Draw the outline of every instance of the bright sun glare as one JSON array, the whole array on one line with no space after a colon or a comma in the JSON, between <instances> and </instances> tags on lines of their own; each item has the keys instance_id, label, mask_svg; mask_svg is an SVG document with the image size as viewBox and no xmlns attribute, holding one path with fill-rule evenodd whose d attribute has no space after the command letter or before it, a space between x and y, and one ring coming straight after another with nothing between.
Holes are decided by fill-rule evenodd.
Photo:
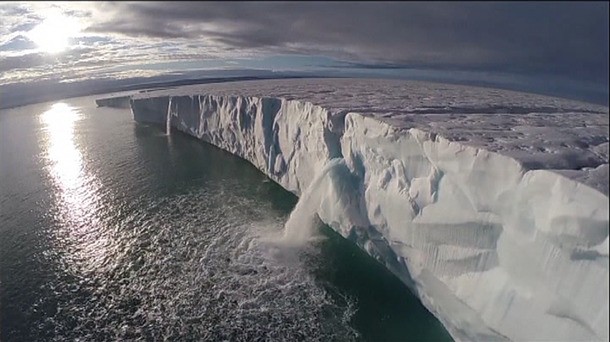
<instances>
[{"instance_id":1,"label":"bright sun glare","mask_svg":"<svg viewBox=\"0 0 610 342\"><path fill-rule=\"evenodd\" d=\"M78 22L72 18L67 17L59 13L52 13L41 23L28 32L27 36L31 40L44 52L51 53L57 53L63 51L69 47L70 39L75 36L80 32L80 28Z\"/></svg>"}]
</instances>

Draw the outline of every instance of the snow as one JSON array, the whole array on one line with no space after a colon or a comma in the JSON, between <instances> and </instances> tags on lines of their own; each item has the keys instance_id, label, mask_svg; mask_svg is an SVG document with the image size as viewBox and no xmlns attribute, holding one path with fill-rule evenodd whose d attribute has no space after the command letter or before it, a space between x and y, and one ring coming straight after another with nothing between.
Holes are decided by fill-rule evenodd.
<instances>
[{"instance_id":1,"label":"snow","mask_svg":"<svg viewBox=\"0 0 610 342\"><path fill-rule=\"evenodd\" d=\"M457 340L587 340L608 340L608 264L608 107L528 94L491 89L405 81L344 79L299 79L254 81L189 86L137 94L130 99L134 120L165 125L169 117L171 126L246 159L286 189L302 197L286 228L288 236L303 238L297 222L313 214L372 255L404 281Z\"/></svg>"}]
</instances>

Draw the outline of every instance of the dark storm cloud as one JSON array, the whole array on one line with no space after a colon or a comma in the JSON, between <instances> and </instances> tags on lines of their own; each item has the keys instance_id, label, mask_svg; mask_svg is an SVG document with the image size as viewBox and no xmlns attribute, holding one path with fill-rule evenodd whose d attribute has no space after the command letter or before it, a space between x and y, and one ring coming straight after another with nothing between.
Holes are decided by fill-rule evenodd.
<instances>
[{"instance_id":1,"label":"dark storm cloud","mask_svg":"<svg viewBox=\"0 0 610 342\"><path fill-rule=\"evenodd\" d=\"M207 39L231 49L270 49L275 52L321 52L357 63L416 67L471 69L511 72L534 72L560 74L577 79L608 82L608 2L582 2L442 3L384 2L354 3L328 2L306 3L247 2L201 3L154 2L150 3L112 3L103 5L118 15L89 28L94 31L145 37L166 38Z\"/></svg>"}]
</instances>

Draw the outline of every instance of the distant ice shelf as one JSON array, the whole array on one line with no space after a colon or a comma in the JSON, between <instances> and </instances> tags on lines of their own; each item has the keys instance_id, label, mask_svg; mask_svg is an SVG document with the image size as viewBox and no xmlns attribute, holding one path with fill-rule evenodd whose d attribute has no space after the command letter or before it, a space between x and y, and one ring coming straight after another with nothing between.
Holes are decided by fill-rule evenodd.
<instances>
[{"instance_id":1,"label":"distant ice shelf","mask_svg":"<svg viewBox=\"0 0 610 342\"><path fill-rule=\"evenodd\" d=\"M252 81L190 86L133 95L129 100L135 121L169 125L245 159L298 197L305 193L317 199L314 208L321 220L376 258L408 285L428 309L437 316L456 340L571 341L609 340L608 177L609 134L608 108L579 102L501 90L418 82L362 79L301 79Z\"/></svg>"},{"instance_id":2,"label":"distant ice shelf","mask_svg":"<svg viewBox=\"0 0 610 342\"><path fill-rule=\"evenodd\" d=\"M127 95L125 96L108 97L97 99L95 101L97 106L100 107L123 108L130 108L130 102L131 96Z\"/></svg>"}]
</instances>

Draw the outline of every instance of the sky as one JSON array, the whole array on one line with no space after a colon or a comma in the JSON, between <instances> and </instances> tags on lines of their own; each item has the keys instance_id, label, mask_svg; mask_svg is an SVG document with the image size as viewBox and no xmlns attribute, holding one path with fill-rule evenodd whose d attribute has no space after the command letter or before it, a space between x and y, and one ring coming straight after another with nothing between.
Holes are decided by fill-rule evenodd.
<instances>
[{"instance_id":1,"label":"sky","mask_svg":"<svg viewBox=\"0 0 610 342\"><path fill-rule=\"evenodd\" d=\"M80 88L94 89L96 85L150 79L203 76L210 74L284 74L374 77L416 79L491 86L542 93L608 104L608 33L609 27L608 2L176 2L0 2L0 102L20 96L34 96L55 91Z\"/></svg>"}]
</instances>

